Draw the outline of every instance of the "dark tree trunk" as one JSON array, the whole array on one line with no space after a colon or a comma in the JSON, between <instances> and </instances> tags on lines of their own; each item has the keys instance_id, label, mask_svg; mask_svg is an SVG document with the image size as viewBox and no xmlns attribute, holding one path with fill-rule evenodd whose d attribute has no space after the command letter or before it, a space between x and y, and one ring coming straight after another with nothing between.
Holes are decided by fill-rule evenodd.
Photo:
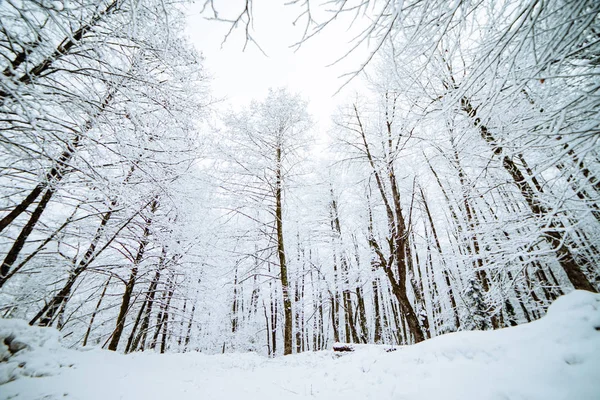
<instances>
[{"instance_id":1,"label":"dark tree trunk","mask_svg":"<svg viewBox=\"0 0 600 400\"><path fill-rule=\"evenodd\" d=\"M337 302L333 294L330 298L331 307L332 330L333 328L334 341L336 342L340 342L339 329L337 315L336 310Z\"/></svg>"},{"instance_id":2,"label":"dark tree trunk","mask_svg":"<svg viewBox=\"0 0 600 400\"><path fill-rule=\"evenodd\" d=\"M131 298L137 277L139 265L143 259L148 242L150 233L150 226L152 221L152 217L148 217L143 232L135 259L133 260L133 264L129 278L126 284L119 313L117 319L116 326L111 339L108 349L112 351L116 351L124 328L128 310L129 312ZM151 214L154 214L158 205L158 200L156 197L151 204Z\"/></svg>"},{"instance_id":3,"label":"dark tree trunk","mask_svg":"<svg viewBox=\"0 0 600 400\"><path fill-rule=\"evenodd\" d=\"M385 258L379 247L372 236L370 239L371 247L377 253L380 260L380 265L384 270L391 284L393 292L402 308L402 311L408 323L409 329L416 343L425 339L420 322L411 303L407 297L406 288L407 260L406 254L407 248L405 227L399 200L399 194L396 189L396 195L393 195L394 207L397 215L394 214L394 210L390 204L385 192L383 182L372 155L370 149L357 107L354 105L355 116L359 127L359 132L363 142L364 150L372 170L380 195L385 207L388 220L388 226L390 233L390 239L391 253L394 259L398 276L396 279L390 264ZM390 183L395 186L395 178L393 175ZM394 172L389 169L389 163L388 162L388 172Z\"/></svg>"},{"instance_id":4,"label":"dark tree trunk","mask_svg":"<svg viewBox=\"0 0 600 400\"><path fill-rule=\"evenodd\" d=\"M20 253L25 245L28 238L48 204L55 191L54 187L46 190L46 191L28 221L22 229L20 233L5 257L0 268L0 278L5 278L0 281L0 286L6 279L12 266L17 259Z\"/></svg>"},{"instance_id":5,"label":"dark tree trunk","mask_svg":"<svg viewBox=\"0 0 600 400\"><path fill-rule=\"evenodd\" d=\"M470 245L466 248L474 256L473 265L474 263L476 281L470 288L477 300L472 303L475 308L475 314L478 316L477 321L477 329L488 329L490 323L495 330L500 327L498 319L495 315L488 317L492 308L485 300L485 293L489 293L491 289L491 283L485 270L483 257L481 253L479 239L476 233L479 224L466 191L469 186L466 175L460 163L460 158L453 139L451 137L454 159L454 165L457 171L461 188L462 203L464 208L468 230L470 233Z\"/></svg>"},{"instance_id":6,"label":"dark tree trunk","mask_svg":"<svg viewBox=\"0 0 600 400\"><path fill-rule=\"evenodd\" d=\"M435 246L442 262L442 271L448 292L448 294L453 312L455 329L458 329L460 327L460 323L456 301L451 283L444 259L444 255L441 246L435 225L427 202L423 192L422 188L420 188L420 192L428 222L431 230L434 241Z\"/></svg>"},{"instance_id":7,"label":"dark tree trunk","mask_svg":"<svg viewBox=\"0 0 600 400\"><path fill-rule=\"evenodd\" d=\"M113 214L113 208L117 202L113 201L111 204L111 209L103 215L99 226L83 257L75 268L71 272L64 287L55 295L53 299L44 306L29 323L31 325L35 324L40 317L40 326L48 326L54 318L55 314L67 300L74 284L78 278L89 266L94 260L106 247L97 252L95 252L100 241L105 228Z\"/></svg>"},{"instance_id":8,"label":"dark tree trunk","mask_svg":"<svg viewBox=\"0 0 600 400\"><path fill-rule=\"evenodd\" d=\"M358 309L357 315L357 319L358 319L361 332L360 337L360 341L366 344L369 340L369 336L364 298L362 293L362 289L359 285L356 289Z\"/></svg>"},{"instance_id":9,"label":"dark tree trunk","mask_svg":"<svg viewBox=\"0 0 600 400\"><path fill-rule=\"evenodd\" d=\"M267 342L267 349L268 355L270 358L273 354L271 348L271 334L272 330L270 327L270 322L265 302L263 300L263 308L265 320L265 327Z\"/></svg>"},{"instance_id":10,"label":"dark tree trunk","mask_svg":"<svg viewBox=\"0 0 600 400\"><path fill-rule=\"evenodd\" d=\"M131 351L135 351L139 349L143 351L145 347L146 338L149 327L151 315L157 290L158 284L160 280L161 272L160 266L156 271L152 281L149 286L145 301L146 306L144 309L144 316L139 330L131 346ZM163 254L163 260L164 258L164 252Z\"/></svg>"},{"instance_id":11,"label":"dark tree trunk","mask_svg":"<svg viewBox=\"0 0 600 400\"><path fill-rule=\"evenodd\" d=\"M461 101L462 110L472 119L474 127L478 129L482 137L492 148L494 154L502 158L502 165L511 177L516 186L517 186L533 214L539 217L546 217L550 215L549 211L538 199L533 188L529 184L513 160L508 156L503 154L502 148L492 134L477 115L477 111L471 104L469 98L463 97ZM563 232L567 231L560 221L550 220L547 225L547 229L544 233L550 245L556 253L558 261L575 289L586 290L596 293L597 291L586 276L581 265L578 264L575 258L566 244L567 240Z\"/></svg>"},{"instance_id":12,"label":"dark tree trunk","mask_svg":"<svg viewBox=\"0 0 600 400\"><path fill-rule=\"evenodd\" d=\"M183 352L187 352L189 344L191 337L191 333L193 322L193 318L194 320L196 306L194 302L192 308L191 313L188 325L187 332L185 337L184 346Z\"/></svg>"},{"instance_id":13,"label":"dark tree trunk","mask_svg":"<svg viewBox=\"0 0 600 400\"><path fill-rule=\"evenodd\" d=\"M90 319L90 321L83 340L82 346L86 346L92 329L95 318L97 314L100 309L102 303L107 289L112 277L113 276L109 276L109 277L104 285L102 292Z\"/></svg>"},{"instance_id":14,"label":"dark tree trunk","mask_svg":"<svg viewBox=\"0 0 600 400\"><path fill-rule=\"evenodd\" d=\"M5 276L0 276L0 288L13 276L17 273L30 261L41 251L45 248L48 243L52 242L57 235L68 225L73 221L72 217L67 218L65 222L53 232L32 252L26 257L15 267Z\"/></svg>"},{"instance_id":15,"label":"dark tree trunk","mask_svg":"<svg viewBox=\"0 0 600 400\"><path fill-rule=\"evenodd\" d=\"M295 341L296 353L302 352L302 328L301 319L302 307L297 306L295 316L295 329L296 327L295 335ZM301 301L301 295L298 281L296 281L295 285L294 298L295 304L299 305Z\"/></svg>"},{"instance_id":16,"label":"dark tree trunk","mask_svg":"<svg viewBox=\"0 0 600 400\"><path fill-rule=\"evenodd\" d=\"M271 335L272 351L272 355L276 357L277 351L277 335L278 321L277 314L278 310L277 299L273 297L271 299Z\"/></svg>"},{"instance_id":17,"label":"dark tree trunk","mask_svg":"<svg viewBox=\"0 0 600 400\"><path fill-rule=\"evenodd\" d=\"M377 344L381 343L382 339L381 313L379 302L379 291L377 277L372 282L373 291L374 311L375 326L374 329L374 336L373 341Z\"/></svg>"},{"instance_id":18,"label":"dark tree trunk","mask_svg":"<svg viewBox=\"0 0 600 400\"><path fill-rule=\"evenodd\" d=\"M64 176L69 165L69 163L80 143L80 135L77 135L58 159L56 163L46 175L45 180L41 182L16 206L5 216L0 221L0 233L6 228L32 204L34 203L42 192L47 189L45 193L37 207L34 211L28 223L24 229L29 225L33 228L44 210L48 202L54 193L58 184ZM33 217L38 213L37 217Z\"/></svg>"},{"instance_id":19,"label":"dark tree trunk","mask_svg":"<svg viewBox=\"0 0 600 400\"><path fill-rule=\"evenodd\" d=\"M231 325L231 331L234 335L236 333L238 325L238 292L237 294L238 286L237 288L238 282L238 269L236 264L235 271L233 289L233 300L232 304Z\"/></svg>"},{"instance_id":20,"label":"dark tree trunk","mask_svg":"<svg viewBox=\"0 0 600 400\"><path fill-rule=\"evenodd\" d=\"M6 215L0 221L0 233L14 221L18 217L32 204L33 204L43 191L47 189L45 195L49 198L40 200L40 204L48 202L56 189L56 187L66 174L71 160L73 156L81 144L82 136L94 127L94 122L99 115L103 113L113 99L115 94L115 90L110 90L93 116L86 121L82 132L77 134L67 146L48 173L46 173L45 179L37 184L35 188L17 205ZM40 210L38 215L32 223L33 215L26 226L31 225L32 230L46 206L45 204ZM4 99L0 90L0 102ZM40 206L38 206L33 214L37 213ZM0 276L6 276L6 273L0 273Z\"/></svg>"},{"instance_id":21,"label":"dark tree trunk","mask_svg":"<svg viewBox=\"0 0 600 400\"><path fill-rule=\"evenodd\" d=\"M147 305L148 300L149 299L145 298L142 304L138 313L134 324L130 333L124 353L126 354L131 352L132 350L132 346L136 336L138 335L138 327L145 309Z\"/></svg>"},{"instance_id":22,"label":"dark tree trunk","mask_svg":"<svg viewBox=\"0 0 600 400\"><path fill-rule=\"evenodd\" d=\"M284 312L284 355L292 354L293 348L293 317L287 266L284 246L283 227L283 221L282 196L283 186L281 165L282 161L282 152L281 145L278 145L276 152L276 177L275 196L276 206L275 213L277 236L277 246L280 270L282 289L282 293Z\"/></svg>"},{"instance_id":23,"label":"dark tree trunk","mask_svg":"<svg viewBox=\"0 0 600 400\"><path fill-rule=\"evenodd\" d=\"M170 289L167 295L167 302L163 314L163 318L161 322L162 330L162 337L160 351L161 354L165 353L167 347L168 333L169 316L170 304L173 297L174 291L174 283L171 283Z\"/></svg>"}]
</instances>

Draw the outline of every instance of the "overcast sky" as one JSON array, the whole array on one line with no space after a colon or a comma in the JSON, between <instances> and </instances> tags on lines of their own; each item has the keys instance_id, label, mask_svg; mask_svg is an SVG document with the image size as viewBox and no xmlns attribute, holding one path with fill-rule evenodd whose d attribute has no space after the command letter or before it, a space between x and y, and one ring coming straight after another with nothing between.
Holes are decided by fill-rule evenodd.
<instances>
[{"instance_id":1,"label":"overcast sky","mask_svg":"<svg viewBox=\"0 0 600 400\"><path fill-rule=\"evenodd\" d=\"M227 104L236 107L248 103L253 99L263 99L270 87L288 86L293 92L299 92L309 103L309 110L317 124L316 128L321 131L327 128L331 114L339 103L353 95L359 86L359 82L354 82L333 98L334 93L340 88L344 81L338 78L343 73L352 71L359 64L358 60L359 54L354 54L353 58L330 67L326 66L341 56L348 47L348 33L335 26L307 42L297 51L290 47L301 38L303 26L292 26L299 12L297 8L283 5L284 1L257 1L254 7L254 26L252 32L256 40L267 55L263 55L259 49L250 42L243 52L245 35L243 30L239 29L230 36L226 43L221 44L230 26L226 23L208 20L201 13L202 0L189 7L187 32L192 41L205 57L205 65L214 79L210 85L215 96L228 99ZM221 18L230 18L240 11L240 0L215 0Z\"/></svg>"}]
</instances>

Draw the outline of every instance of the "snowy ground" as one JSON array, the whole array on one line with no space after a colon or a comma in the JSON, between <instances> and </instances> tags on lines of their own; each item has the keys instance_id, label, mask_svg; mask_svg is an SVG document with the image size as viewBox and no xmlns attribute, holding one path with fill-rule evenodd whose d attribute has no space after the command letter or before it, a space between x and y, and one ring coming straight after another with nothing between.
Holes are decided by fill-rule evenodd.
<instances>
[{"instance_id":1,"label":"snowy ground","mask_svg":"<svg viewBox=\"0 0 600 400\"><path fill-rule=\"evenodd\" d=\"M0 399L196 399L200 400L221 399L267 400L272 399L413 399L417 400L437 399L509 399L513 400L536 399L600 400L600 295L578 291L562 297L553 304L546 317L534 323L492 332L465 332L446 335L415 346L409 346L387 353L383 346L359 346L355 352L339 356L327 351L269 359L253 354L206 355L197 353L159 355L140 353L126 356L103 350L78 351L62 349L58 342L59 333L53 330L27 327L23 321L0 320L0 339L11 335L19 342L27 343L29 347L11 354L7 345L0 345L0 384Z\"/></svg>"}]
</instances>

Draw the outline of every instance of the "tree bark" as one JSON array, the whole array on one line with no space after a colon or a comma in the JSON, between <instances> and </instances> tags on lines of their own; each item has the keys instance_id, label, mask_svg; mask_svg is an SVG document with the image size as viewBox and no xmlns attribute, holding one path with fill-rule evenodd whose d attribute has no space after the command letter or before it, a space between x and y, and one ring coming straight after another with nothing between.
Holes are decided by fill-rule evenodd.
<instances>
[{"instance_id":1,"label":"tree bark","mask_svg":"<svg viewBox=\"0 0 600 400\"><path fill-rule=\"evenodd\" d=\"M32 204L33 204L45 188L48 190L44 196L50 196L47 200L42 199L40 203L49 201L57 186L67 172L70 161L81 144L82 136L93 128L95 120L98 116L104 112L115 96L117 90L113 89L108 92L97 110L86 122L82 131L76 134L72 140L67 146L45 177L43 181L38 183L34 189L17 205L6 215L0 221L0 233L6 228ZM33 229L39 218L39 214L30 228ZM30 225L32 220L33 214L30 218ZM44 211L45 204L40 213ZM39 204L34 213L39 209ZM4 276L7 274L0 274Z\"/></svg>"},{"instance_id":2,"label":"tree bark","mask_svg":"<svg viewBox=\"0 0 600 400\"><path fill-rule=\"evenodd\" d=\"M116 204L116 200L111 203L111 209L104 214L94 236L83 257L75 268L71 272L64 287L58 293L54 298L43 307L29 323L31 325L35 324L41 317L40 326L48 326L54 318L54 315L68 298L71 292L73 286L78 278L89 266L94 260L106 247L105 246L97 252L96 250L105 228L113 214L113 208ZM106 244L108 245L117 235L113 235L112 239Z\"/></svg>"},{"instance_id":3,"label":"tree bark","mask_svg":"<svg viewBox=\"0 0 600 400\"><path fill-rule=\"evenodd\" d=\"M145 302L146 306L143 319L138 333L131 346L131 351L137 350L138 348L143 351L145 347L146 338L149 327L151 315L157 290L158 284L160 280L161 272L160 266L156 271L154 276L149 286Z\"/></svg>"},{"instance_id":4,"label":"tree bark","mask_svg":"<svg viewBox=\"0 0 600 400\"><path fill-rule=\"evenodd\" d=\"M375 326L374 327L374 335L373 340L375 344L381 343L382 339L381 311L379 303L379 292L378 281L376 277L372 282L373 291L374 313Z\"/></svg>"},{"instance_id":5,"label":"tree bark","mask_svg":"<svg viewBox=\"0 0 600 400\"><path fill-rule=\"evenodd\" d=\"M191 337L191 333L193 322L193 318L194 320L196 306L195 301L192 307L191 313L188 325L187 332L185 337L184 344L183 352L187 352L189 344Z\"/></svg>"},{"instance_id":6,"label":"tree bark","mask_svg":"<svg viewBox=\"0 0 600 400\"><path fill-rule=\"evenodd\" d=\"M124 328L127 314L129 310L131 297L137 277L139 265L143 259L144 255L149 239L150 231L150 227L152 220L152 215L146 219L146 222L136 256L134 260L129 279L126 284L125 290L123 295L122 302L117 319L116 326L111 339L108 349L112 351L116 351ZM158 200L155 196L151 206L151 214L154 214L158 206Z\"/></svg>"},{"instance_id":7,"label":"tree bark","mask_svg":"<svg viewBox=\"0 0 600 400\"><path fill-rule=\"evenodd\" d=\"M51 234L32 252L26 257L15 267L5 276L0 276L0 288L13 276L17 273L42 250L45 248L48 243L52 242L57 235L68 225L73 222L72 218L75 213L75 212L59 227Z\"/></svg>"},{"instance_id":8,"label":"tree bark","mask_svg":"<svg viewBox=\"0 0 600 400\"><path fill-rule=\"evenodd\" d=\"M163 318L161 322L162 328L162 334L160 352L162 354L164 354L167 348L168 332L169 316L170 304L173 297L174 291L174 283L171 283L170 288L167 294L168 297L163 314Z\"/></svg>"},{"instance_id":9,"label":"tree bark","mask_svg":"<svg viewBox=\"0 0 600 400\"><path fill-rule=\"evenodd\" d=\"M48 188L24 227L22 229L20 233L5 257L0 268L0 278L2 278L2 283L6 280L12 266L15 262L26 243L29 236L32 232L43 212L46 208L55 190L54 188Z\"/></svg>"},{"instance_id":10,"label":"tree bark","mask_svg":"<svg viewBox=\"0 0 600 400\"><path fill-rule=\"evenodd\" d=\"M444 256L439 239L435 226L432 215L425 197L422 188L419 188L425 211L427 217L434 241L435 246L439 254L442 261L442 271L447 288L451 306L453 310L454 321L455 329L460 328L460 321L458 313L457 305L455 297L447 269L447 267L444 260Z\"/></svg>"},{"instance_id":11,"label":"tree bark","mask_svg":"<svg viewBox=\"0 0 600 400\"><path fill-rule=\"evenodd\" d=\"M407 321L411 333L416 343L425 339L420 322L406 293L406 275L407 271L406 256L405 252L406 248L405 238L406 232L398 230L403 228L403 222L401 210L398 209L399 204L395 204L396 211L399 211L399 215L394 216L394 212L388 200L384 189L383 182L377 169L367 140L365 131L356 105L354 105L354 110L365 152L375 178L380 195L385 207L388 220L388 225L390 232L390 237L391 253L395 259L398 275L397 279L389 264L376 244L372 236L369 240L376 246L371 246L378 254L379 259L388 279L391 279L392 290L400 305Z\"/></svg>"},{"instance_id":12,"label":"tree bark","mask_svg":"<svg viewBox=\"0 0 600 400\"><path fill-rule=\"evenodd\" d=\"M520 191L526 202L534 215L541 217L548 217L551 211L541 204L534 191L527 181L524 176L515 163L508 155L505 155L502 148L492 134L477 115L477 111L472 105L468 98L464 97L461 100L461 109L472 119L474 127L478 129L482 137L492 148L494 154L502 158L502 165L511 177L513 181ZM558 261L562 267L571 283L575 289L586 290L596 293L597 291L586 276L581 265L578 264L570 250L566 245L567 239L563 233L566 229L560 221L549 220L544 234L557 256Z\"/></svg>"},{"instance_id":13,"label":"tree bark","mask_svg":"<svg viewBox=\"0 0 600 400\"><path fill-rule=\"evenodd\" d=\"M277 236L277 248L280 267L284 313L284 355L292 354L293 348L293 339L292 335L293 323L293 317L288 275L285 251L284 247L282 198L283 183L282 178L282 150L280 144L276 149L276 182L275 193L276 207L275 212Z\"/></svg>"},{"instance_id":14,"label":"tree bark","mask_svg":"<svg viewBox=\"0 0 600 400\"><path fill-rule=\"evenodd\" d=\"M108 286L111 280L112 276L109 276L109 277L104 285L102 292L90 319L83 341L82 345L84 348L87 344L93 325L96 316L99 310L104 298Z\"/></svg>"},{"instance_id":15,"label":"tree bark","mask_svg":"<svg viewBox=\"0 0 600 400\"><path fill-rule=\"evenodd\" d=\"M147 298L145 298L141 306L129 336L124 353L126 354L131 352L132 351L132 347L134 340L138 333L137 330L140 322L142 318L142 316L147 305Z\"/></svg>"}]
</instances>

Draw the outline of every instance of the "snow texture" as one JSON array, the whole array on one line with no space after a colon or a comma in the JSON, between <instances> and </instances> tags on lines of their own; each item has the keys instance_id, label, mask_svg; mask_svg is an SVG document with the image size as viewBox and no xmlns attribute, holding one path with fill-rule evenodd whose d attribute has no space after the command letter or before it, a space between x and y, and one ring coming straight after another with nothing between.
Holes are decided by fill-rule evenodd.
<instances>
[{"instance_id":1,"label":"snow texture","mask_svg":"<svg viewBox=\"0 0 600 400\"><path fill-rule=\"evenodd\" d=\"M199 353L169 354L140 353L125 355L98 349L85 351L62 349L58 341L59 333L53 329L28 327L24 321L0 320L0 339L22 344L13 353L5 343L0 349L0 376L4 384L0 386L0 399L225 399L263 400L270 399L416 399L483 399L506 400L600 399L600 295L582 291L576 291L558 299L541 320L517 327L485 332L462 332L445 335L417 345L401 347L391 353L386 346L354 345L354 352L340 354L330 351L312 352L270 359L250 353L242 354L207 355Z\"/></svg>"}]
</instances>

